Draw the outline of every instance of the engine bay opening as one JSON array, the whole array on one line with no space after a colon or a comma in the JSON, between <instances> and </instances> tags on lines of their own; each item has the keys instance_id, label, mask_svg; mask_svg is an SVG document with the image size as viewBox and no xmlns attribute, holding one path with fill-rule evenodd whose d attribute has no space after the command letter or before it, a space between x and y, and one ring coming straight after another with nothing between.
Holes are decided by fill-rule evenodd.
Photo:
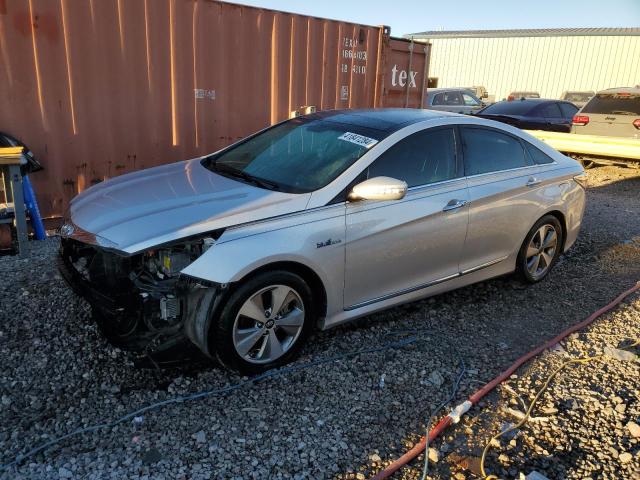
<instances>
[{"instance_id":1,"label":"engine bay opening","mask_svg":"<svg viewBox=\"0 0 640 480\"><path fill-rule=\"evenodd\" d=\"M132 350L146 350L183 336L182 327L188 305L188 296L197 285L197 281L179 273L216 243L214 237L207 237L149 250L132 256L122 255L114 251L68 238L61 238L60 261L60 271L73 289L90 303L96 320L103 334L114 344Z\"/></svg>"}]
</instances>

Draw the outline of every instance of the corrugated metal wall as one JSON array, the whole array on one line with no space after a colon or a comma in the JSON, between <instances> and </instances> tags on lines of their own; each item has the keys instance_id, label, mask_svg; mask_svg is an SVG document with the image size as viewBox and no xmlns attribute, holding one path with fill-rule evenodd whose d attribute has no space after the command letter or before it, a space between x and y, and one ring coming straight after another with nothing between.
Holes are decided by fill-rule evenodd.
<instances>
[{"instance_id":1,"label":"corrugated metal wall","mask_svg":"<svg viewBox=\"0 0 640 480\"><path fill-rule=\"evenodd\" d=\"M0 129L26 142L46 168L32 176L43 215L60 215L74 194L111 176L211 152L268 125L289 117L291 111L309 104L324 109L383 106L385 95L394 89L385 81L386 49L407 53L407 42L389 39L387 27L372 27L207 0L0 0ZM415 59L414 66L424 66L424 55Z\"/></svg>"},{"instance_id":2,"label":"corrugated metal wall","mask_svg":"<svg viewBox=\"0 0 640 480\"><path fill-rule=\"evenodd\" d=\"M596 90L620 86L632 86L640 83L640 36L549 36L543 37L459 38L436 38L427 40L433 44L429 77L438 77L438 87L483 85L498 100L505 98L509 92L516 90L538 91L544 98L557 98L566 90Z\"/></svg>"}]
</instances>

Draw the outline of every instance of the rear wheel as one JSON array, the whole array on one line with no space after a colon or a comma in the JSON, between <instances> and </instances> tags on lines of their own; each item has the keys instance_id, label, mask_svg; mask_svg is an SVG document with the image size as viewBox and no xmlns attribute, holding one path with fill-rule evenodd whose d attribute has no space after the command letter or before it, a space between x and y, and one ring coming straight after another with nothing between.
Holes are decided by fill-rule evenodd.
<instances>
[{"instance_id":1,"label":"rear wheel","mask_svg":"<svg viewBox=\"0 0 640 480\"><path fill-rule=\"evenodd\" d=\"M536 222L536 223L529 232L522 245L517 258L517 266L518 272L523 279L530 283L535 283L545 278L557 260L561 252L561 247L563 243L563 232L561 224L555 216L551 215L546 215Z\"/></svg>"},{"instance_id":2,"label":"rear wheel","mask_svg":"<svg viewBox=\"0 0 640 480\"><path fill-rule=\"evenodd\" d=\"M262 273L242 284L230 295L219 316L213 323L211 338L216 353L221 363L230 368L246 373L258 373L288 363L297 355L313 327L316 318L311 289L300 276L285 271L275 271Z\"/></svg>"}]
</instances>

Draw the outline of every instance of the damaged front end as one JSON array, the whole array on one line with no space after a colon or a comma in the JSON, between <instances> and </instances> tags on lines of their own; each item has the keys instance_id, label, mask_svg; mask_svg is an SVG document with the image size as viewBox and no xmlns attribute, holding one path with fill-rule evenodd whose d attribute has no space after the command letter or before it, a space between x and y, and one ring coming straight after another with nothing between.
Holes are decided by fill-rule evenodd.
<instances>
[{"instance_id":1,"label":"damaged front end","mask_svg":"<svg viewBox=\"0 0 640 480\"><path fill-rule=\"evenodd\" d=\"M188 240L133 255L126 255L112 249L66 237L62 237L59 259L59 270L72 289L89 302L95 319L101 331L111 343L126 349L149 353L165 350L181 343L189 337L205 354L209 354L206 337L209 322L210 306L220 290L218 286L179 274L183 269L200 256L216 242L217 236Z\"/></svg>"}]
</instances>

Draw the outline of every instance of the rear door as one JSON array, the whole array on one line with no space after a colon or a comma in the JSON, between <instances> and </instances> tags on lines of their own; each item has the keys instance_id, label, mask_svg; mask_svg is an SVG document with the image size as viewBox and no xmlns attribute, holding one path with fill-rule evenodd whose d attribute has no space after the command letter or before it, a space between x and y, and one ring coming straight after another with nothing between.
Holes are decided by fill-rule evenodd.
<instances>
[{"instance_id":1,"label":"rear door","mask_svg":"<svg viewBox=\"0 0 640 480\"><path fill-rule=\"evenodd\" d=\"M550 102L538 107L540 114L545 120L545 130L549 131L566 132L570 131L572 117L567 119L562 112L558 103L556 102Z\"/></svg>"},{"instance_id":2,"label":"rear door","mask_svg":"<svg viewBox=\"0 0 640 480\"><path fill-rule=\"evenodd\" d=\"M582 134L636 138L640 138L640 93L618 92L620 93L598 93L579 111L580 123L573 123L572 132Z\"/></svg>"},{"instance_id":3,"label":"rear door","mask_svg":"<svg viewBox=\"0 0 640 480\"><path fill-rule=\"evenodd\" d=\"M360 201L347 203L346 227L347 231L344 304L345 309L350 309L420 289L457 276L468 222L468 194L460 160L457 154L455 130L452 126L420 131L409 136L386 151L362 174L362 179L386 176L406 181L409 189L404 199L393 201Z\"/></svg>"},{"instance_id":4,"label":"rear door","mask_svg":"<svg viewBox=\"0 0 640 480\"><path fill-rule=\"evenodd\" d=\"M573 104L569 102L559 102L558 105L559 106L566 124L566 132L570 132L573 118L578 112L579 108Z\"/></svg>"},{"instance_id":5,"label":"rear door","mask_svg":"<svg viewBox=\"0 0 640 480\"><path fill-rule=\"evenodd\" d=\"M527 155L520 139L500 130L485 127L465 126L460 127L465 169L469 191L469 225L460 267L461 271L465 273L503 261L516 252L539 212L538 190L540 186L540 180L537 176L539 169Z\"/></svg>"}]
</instances>

